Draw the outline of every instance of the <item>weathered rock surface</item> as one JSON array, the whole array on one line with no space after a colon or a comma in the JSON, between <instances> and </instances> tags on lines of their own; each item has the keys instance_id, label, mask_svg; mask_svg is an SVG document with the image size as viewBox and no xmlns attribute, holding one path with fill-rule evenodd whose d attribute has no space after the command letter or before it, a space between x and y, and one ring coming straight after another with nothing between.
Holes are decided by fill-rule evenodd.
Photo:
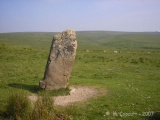
<instances>
[{"instance_id":1,"label":"weathered rock surface","mask_svg":"<svg viewBox=\"0 0 160 120\"><path fill-rule=\"evenodd\" d=\"M46 68L43 79L39 82L39 87L45 90L51 90L63 88L66 88L69 82L69 78L71 73L75 58L76 54L77 44L76 35L75 31L71 30L67 30L63 32L54 36L53 38L47 63Z\"/></svg>"}]
</instances>

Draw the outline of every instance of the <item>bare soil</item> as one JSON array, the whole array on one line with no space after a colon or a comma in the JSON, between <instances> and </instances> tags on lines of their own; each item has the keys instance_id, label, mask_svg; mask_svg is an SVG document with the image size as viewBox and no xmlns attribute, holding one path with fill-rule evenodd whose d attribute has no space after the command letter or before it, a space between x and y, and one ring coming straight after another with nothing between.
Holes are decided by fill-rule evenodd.
<instances>
[{"instance_id":1,"label":"bare soil","mask_svg":"<svg viewBox=\"0 0 160 120\"><path fill-rule=\"evenodd\" d=\"M63 96L59 96L53 97L54 105L66 106L67 105L71 104L75 102L82 101L86 100L98 94L98 90L96 88L85 86L74 86L70 87L71 91L70 90L70 95ZM32 102L36 101L38 98L39 97L35 94L32 94L32 95L28 97Z\"/></svg>"}]
</instances>

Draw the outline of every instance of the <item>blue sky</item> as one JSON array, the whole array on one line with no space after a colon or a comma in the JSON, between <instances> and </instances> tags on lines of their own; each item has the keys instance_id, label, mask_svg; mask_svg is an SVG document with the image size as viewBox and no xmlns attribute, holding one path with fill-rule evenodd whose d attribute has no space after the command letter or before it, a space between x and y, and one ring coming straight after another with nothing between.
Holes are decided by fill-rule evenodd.
<instances>
[{"instance_id":1,"label":"blue sky","mask_svg":"<svg viewBox=\"0 0 160 120\"><path fill-rule=\"evenodd\" d=\"M90 30L94 30L117 31L160 31L160 0L0 0L0 33L7 32L58 32L63 31L67 29L73 29L77 31Z\"/></svg>"}]
</instances>

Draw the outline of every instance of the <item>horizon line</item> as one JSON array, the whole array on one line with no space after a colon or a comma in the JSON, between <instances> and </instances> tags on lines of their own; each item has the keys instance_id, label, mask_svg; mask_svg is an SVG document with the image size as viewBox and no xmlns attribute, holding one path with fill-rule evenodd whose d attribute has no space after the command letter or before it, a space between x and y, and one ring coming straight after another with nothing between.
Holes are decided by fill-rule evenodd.
<instances>
[{"instance_id":1,"label":"horizon line","mask_svg":"<svg viewBox=\"0 0 160 120\"><path fill-rule=\"evenodd\" d=\"M122 32L135 33L144 33L142 32L149 33L159 33L160 31L118 31L114 30L116 31L110 30L74 30L77 32ZM0 32L1 33L59 33L64 31L17 31L15 32Z\"/></svg>"}]
</instances>

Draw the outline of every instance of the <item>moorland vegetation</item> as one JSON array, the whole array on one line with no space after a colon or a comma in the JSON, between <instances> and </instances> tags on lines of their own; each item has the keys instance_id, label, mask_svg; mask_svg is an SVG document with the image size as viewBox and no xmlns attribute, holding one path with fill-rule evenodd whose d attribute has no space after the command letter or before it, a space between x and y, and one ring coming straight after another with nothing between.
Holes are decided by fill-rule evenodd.
<instances>
[{"instance_id":1,"label":"moorland vegetation","mask_svg":"<svg viewBox=\"0 0 160 120\"><path fill-rule=\"evenodd\" d=\"M56 114L50 117L64 116L68 119L73 119L77 120L79 119L92 120L101 119L99 120L114 119L112 120L123 119L129 120L138 119L153 119L160 118L160 100L160 59L160 33L156 32L150 33L114 32L104 31L77 31L78 46L76 58L73 70L70 79L70 86L74 85L85 86L93 86L108 91L102 96L93 97L87 101L78 102L72 105L64 107L50 108L45 108L53 110ZM38 90L38 82L43 76L52 38L55 33L1 33L0 36L0 114L1 118L5 118L6 112L8 110L7 106L15 103L7 102L15 97L11 95L17 95L18 92L28 95L29 94L48 94L54 96L54 93L44 93ZM26 107L26 114L28 114L28 109L32 109L30 107ZM29 105L28 101L24 101L25 105ZM56 93L57 94L65 93L63 89L62 92ZM26 115L22 113L22 117L26 118ZM34 108L33 112L38 113ZM44 115L51 114L46 112ZM126 114L128 113L136 113L134 114ZM15 118L17 116L11 115Z\"/></svg>"}]
</instances>

